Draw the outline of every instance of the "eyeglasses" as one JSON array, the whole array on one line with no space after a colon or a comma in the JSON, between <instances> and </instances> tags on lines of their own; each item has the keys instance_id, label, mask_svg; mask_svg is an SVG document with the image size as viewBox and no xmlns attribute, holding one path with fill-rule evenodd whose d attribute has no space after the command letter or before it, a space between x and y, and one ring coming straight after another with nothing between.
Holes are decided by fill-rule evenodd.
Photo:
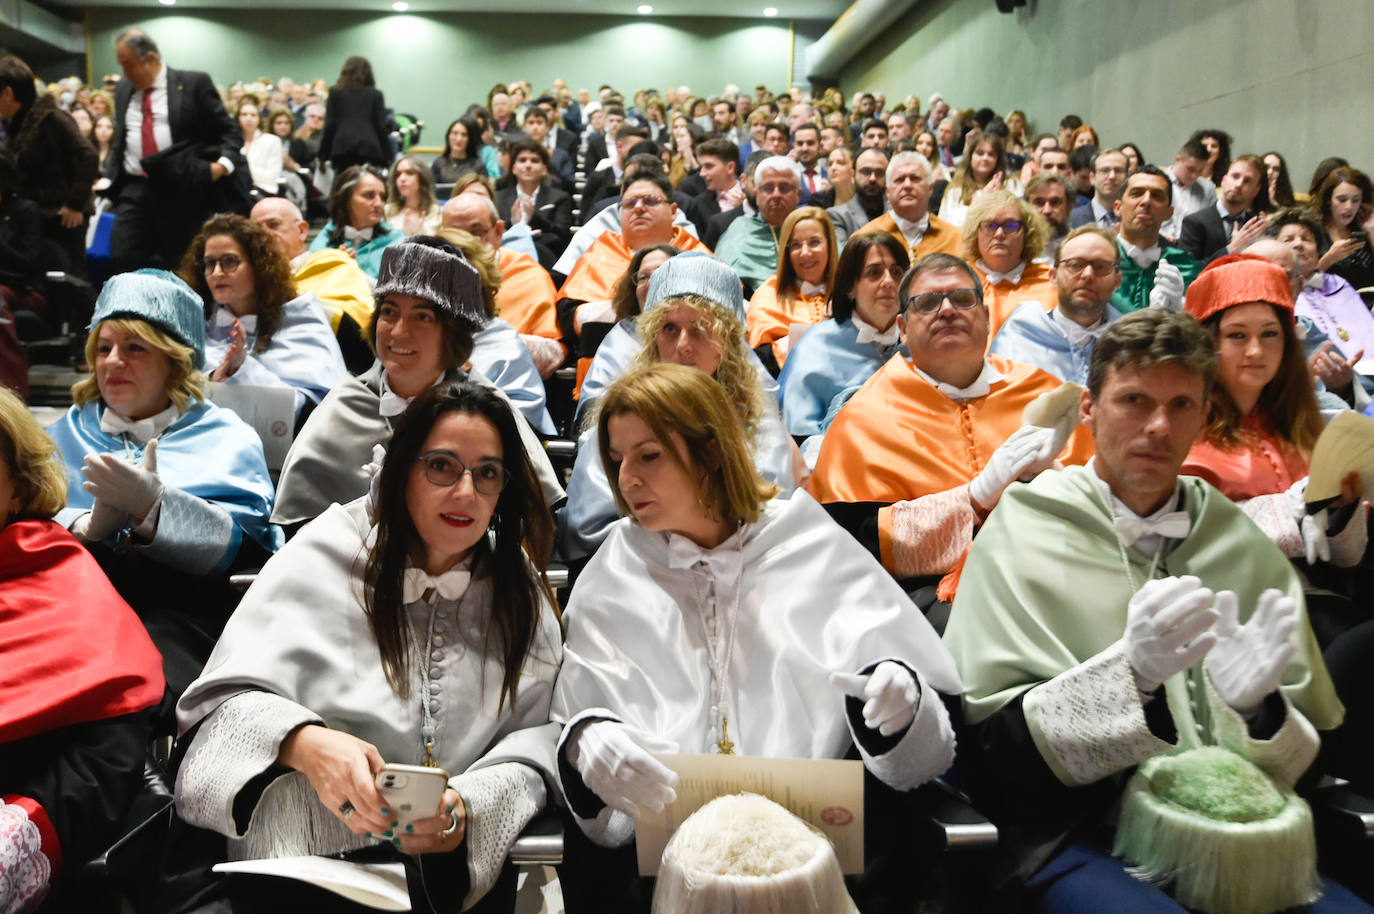
<instances>
[{"instance_id":1,"label":"eyeglasses","mask_svg":"<svg viewBox=\"0 0 1374 914\"><path fill-rule=\"evenodd\" d=\"M417 458L417 462L424 464L424 475L431 484L440 487L449 487L457 484L465 473L471 473L475 490L482 495L499 495L509 480L509 474L500 461L489 459L481 460L471 466L464 465L455 455L447 451L432 451Z\"/></svg>"},{"instance_id":2,"label":"eyeglasses","mask_svg":"<svg viewBox=\"0 0 1374 914\"><path fill-rule=\"evenodd\" d=\"M906 303L907 308L921 314L936 313L947 299L957 310L968 310L978 305L981 299L979 290L971 288L961 288L942 292L928 292L909 297Z\"/></svg>"},{"instance_id":3,"label":"eyeglasses","mask_svg":"<svg viewBox=\"0 0 1374 914\"><path fill-rule=\"evenodd\" d=\"M641 207L648 209L652 209L664 204L668 201L665 198L656 196L640 196L638 197L633 197L622 200L621 205L623 209L633 209Z\"/></svg>"},{"instance_id":4,"label":"eyeglasses","mask_svg":"<svg viewBox=\"0 0 1374 914\"><path fill-rule=\"evenodd\" d=\"M1105 276L1115 273L1119 268L1116 262L1109 260L1089 260L1078 258L1070 258L1060 262L1058 266L1072 274L1079 275L1091 268L1095 276Z\"/></svg>"},{"instance_id":5,"label":"eyeglasses","mask_svg":"<svg viewBox=\"0 0 1374 914\"><path fill-rule=\"evenodd\" d=\"M1022 231L1024 227L1024 223L1019 220L1008 220L1003 222L991 221L983 222L979 227L980 232L985 235L991 236L996 234L998 230L1002 230L1008 235L1014 235Z\"/></svg>"},{"instance_id":6,"label":"eyeglasses","mask_svg":"<svg viewBox=\"0 0 1374 914\"><path fill-rule=\"evenodd\" d=\"M212 274L217 265L222 273L227 274L235 272L243 262L242 258L234 254L225 254L218 257L205 257L202 261L203 270L207 274Z\"/></svg>"}]
</instances>

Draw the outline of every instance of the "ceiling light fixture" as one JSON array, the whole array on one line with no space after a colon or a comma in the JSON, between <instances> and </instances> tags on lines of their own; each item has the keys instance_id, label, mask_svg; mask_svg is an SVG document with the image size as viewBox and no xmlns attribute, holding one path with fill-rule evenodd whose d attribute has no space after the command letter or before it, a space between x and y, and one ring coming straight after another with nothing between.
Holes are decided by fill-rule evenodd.
<instances>
[{"instance_id":1,"label":"ceiling light fixture","mask_svg":"<svg viewBox=\"0 0 1374 914\"><path fill-rule=\"evenodd\" d=\"M778 15L778 9L774 7L768 7L763 9L763 15L766 17L774 17Z\"/></svg>"},{"instance_id":2,"label":"ceiling light fixture","mask_svg":"<svg viewBox=\"0 0 1374 914\"><path fill-rule=\"evenodd\" d=\"M637 8L638 13L642 15L647 15L653 12L653 7L649 5L645 4L646 5L639 5Z\"/></svg>"},{"instance_id":3,"label":"ceiling light fixture","mask_svg":"<svg viewBox=\"0 0 1374 914\"><path fill-rule=\"evenodd\" d=\"M159 0L159 4L166 6L172 6L176 4L176 0Z\"/></svg>"},{"instance_id":4,"label":"ceiling light fixture","mask_svg":"<svg viewBox=\"0 0 1374 914\"><path fill-rule=\"evenodd\" d=\"M392 9L397 13L406 12L409 8L409 4L401 0L397 0L397 2L392 3Z\"/></svg>"}]
</instances>

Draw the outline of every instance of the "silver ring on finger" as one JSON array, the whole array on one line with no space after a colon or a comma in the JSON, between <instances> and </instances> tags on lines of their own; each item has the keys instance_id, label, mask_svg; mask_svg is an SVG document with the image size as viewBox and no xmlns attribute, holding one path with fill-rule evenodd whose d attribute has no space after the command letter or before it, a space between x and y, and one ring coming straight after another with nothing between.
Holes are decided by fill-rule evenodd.
<instances>
[{"instance_id":1,"label":"silver ring on finger","mask_svg":"<svg viewBox=\"0 0 1374 914\"><path fill-rule=\"evenodd\" d=\"M349 801L345 800L338 808L338 812L345 818L351 817L356 812L354 805Z\"/></svg>"},{"instance_id":2,"label":"silver ring on finger","mask_svg":"<svg viewBox=\"0 0 1374 914\"><path fill-rule=\"evenodd\" d=\"M451 823L447 828L440 832L440 836L447 837L452 836L457 830L459 826L459 819L456 811L450 811Z\"/></svg>"}]
</instances>

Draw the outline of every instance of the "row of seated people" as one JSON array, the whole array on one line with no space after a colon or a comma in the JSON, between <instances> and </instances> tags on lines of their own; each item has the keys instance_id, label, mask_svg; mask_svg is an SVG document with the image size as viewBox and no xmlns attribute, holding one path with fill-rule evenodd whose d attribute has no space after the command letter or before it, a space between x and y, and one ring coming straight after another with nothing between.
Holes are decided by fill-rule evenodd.
<instances>
[{"instance_id":1,"label":"row of seated people","mask_svg":"<svg viewBox=\"0 0 1374 914\"><path fill-rule=\"evenodd\" d=\"M952 255L924 256L914 269L895 266L906 250L876 239L852 249L865 255L862 281L886 293L854 293L853 320L865 303L893 301L868 325L880 334L896 326L907 351L888 359L824 436L809 487L854 536L848 536L805 494L769 501L805 479L805 464L769 401L765 371L746 343L743 288L735 271L696 252L666 258L648 277L636 330L641 342L632 379L610 379L581 459L600 460L600 484L624 514L578 582L566 620L565 648L544 612L552 610L520 554L546 562L554 535L547 507L562 498L542 448L506 398L463 387L481 406L437 405L451 390L439 382L464 373L476 334L491 318L488 292L479 268L443 240L414 239L389 246L380 259L376 310L367 325L380 362L366 376L338 383L306 422L275 495L278 512L298 485L314 500L299 520L318 517L272 559L204 666L226 607L209 599L187 614L183 595L206 588L195 580L252 561L281 544L267 518L275 500L259 442L233 417L199 399L197 369L207 365L205 299L167 273L116 277L98 302L88 355L97 373L75 391L78 407L51 430L69 470L66 514L58 514L91 547L161 650L189 748L179 782L182 814L191 823L243 838L239 857L371 847L377 834L406 851L465 848L468 883L459 888L479 895L502 876L503 846L463 844L461 815L416 823L422 835L387 835L366 777L338 779L340 751L370 772L382 760L424 761L428 751L450 772L473 821L512 837L520 825L501 818L544 805L544 786L561 786L585 830L603 843L625 844L638 805L662 803L665 776L634 748L670 737L683 752L738 746L747 755L838 757L853 743L881 782L903 791L945 770L953 739L940 700L920 701L926 690L958 695L957 673L936 634L958 580L941 582L945 600L924 600L933 628L892 580L951 572L1012 483L1055 463L1080 464L1092 454L1149 466L1161 457L1110 440L1091 422L1076 431L1064 416L1050 426L1022 425L1021 410L1059 380L1030 366L987 355L990 318L978 272ZM1215 326L1206 335L1180 316L1172 333L1197 351L1221 342L1217 413L1234 420L1193 449L1170 447L1217 478L1249 482L1263 463L1297 486L1321 418L1293 328L1293 287L1286 271L1250 257L1216 264L1188 291L1187 311ZM1359 657L1353 614L1333 608L1312 641L1294 571L1266 568L1294 603L1256 615L1275 627L1264 636L1294 642L1312 681L1284 672L1289 657L1243 668L1217 689L1252 731L1274 735L1296 714L1267 702L1280 677L1319 730L1333 731L1341 718L1318 648ZM1249 650L1261 624L1224 629L1226 602L1179 583L1164 602L1127 597L1112 604L1139 622L1123 638L1140 696L1158 691L1174 673L1191 667L1214 641ZM1341 564L1362 558L1366 520L1357 476L1323 515L1296 509L1288 489L1235 496L1270 535L1268 541L1239 512L1221 539L1265 563L1274 543L1291 552L1295 542L1315 570L1323 553ZM747 608L752 624L801 612L796 632L822 628L820 657L805 637L772 649L786 673L731 665L731 645ZM1064 280L1099 285L1117 278L1111 236L1089 230L1061 245ZM444 677L498 699L489 730L440 739L444 713L455 709ZM488 613L501 634L503 670L472 669L467 649L486 639ZM1067 784L1087 771L1034 725L1047 769ZM568 872L599 875L586 892L614 889L609 860L572 849ZM674 681L683 691L659 708L619 707L655 682ZM1206 413L1207 367L1193 372L1197 426L1173 445L1192 445ZM209 282L241 267L225 260L233 251L191 257ZM360 679L353 655L357 643L377 645L375 679ZM631 215L664 208L634 197L658 185L642 178L626 184ZM515 700L516 684L539 669L532 707ZM1134 497L1128 478L1115 493L1132 512L1160 507ZM1242 591L1246 619L1260 596L1253 582L1220 588ZM229 341L214 376L246 329L226 320ZM375 503L361 463L380 464ZM487 424L442 420L446 411L482 415ZM337 731L356 725L374 755ZM305 778L259 777L279 763ZM832 719L816 716L824 695L835 695ZM296 825L268 828L278 818L310 811ZM472 766L485 753L517 767ZM1004 238L1023 230L1004 222L987 235ZM804 728L769 727L769 721L807 719ZM267 803L254 841L250 811ZM1360 712L1357 684L1339 693ZM346 668L347 689L324 671ZM457 611L471 593L477 618ZM665 618L678 645L663 649ZM1097 465L1107 483L1124 470ZM705 626L679 616L689 604ZM667 361L699 371L654 369ZM779 674L796 693L777 693ZM861 695L846 705L836 689Z\"/></svg>"}]
</instances>

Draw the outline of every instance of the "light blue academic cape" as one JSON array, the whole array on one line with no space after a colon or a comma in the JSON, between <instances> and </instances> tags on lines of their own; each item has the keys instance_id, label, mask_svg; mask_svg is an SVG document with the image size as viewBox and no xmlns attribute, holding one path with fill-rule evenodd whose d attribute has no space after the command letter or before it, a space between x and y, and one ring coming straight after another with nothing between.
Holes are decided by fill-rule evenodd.
<instances>
[{"instance_id":1,"label":"light blue academic cape","mask_svg":"<svg viewBox=\"0 0 1374 914\"><path fill-rule=\"evenodd\" d=\"M234 524L228 544L213 572L223 571L234 559L245 535L272 552L281 545L281 530L268 524L274 492L258 433L228 410L204 401L194 401L187 411L157 437L157 473L164 485L216 505L228 513ZM111 436L100 429L100 417L106 407L98 398L81 407L73 405L63 417L47 429L61 452L69 479L68 507L58 514L57 521L67 527L93 506L93 498L82 486L84 458L89 455L113 453L141 466L145 449L123 435Z\"/></svg>"},{"instance_id":2,"label":"light blue academic cape","mask_svg":"<svg viewBox=\"0 0 1374 914\"><path fill-rule=\"evenodd\" d=\"M257 333L247 334L248 353L241 366L226 383L270 387L290 387L296 390L296 413L298 417L307 399L316 404L348 374L335 337L320 301L314 292L308 292L284 304L282 318L267 349L261 352L256 351ZM229 347L232 325L218 325L213 314L206 327L206 365L208 371L222 362Z\"/></svg>"},{"instance_id":3,"label":"light blue academic cape","mask_svg":"<svg viewBox=\"0 0 1374 914\"><path fill-rule=\"evenodd\" d=\"M1016 308L996 335L990 348L990 354L998 355L1040 368L1063 381L1086 385L1091 357L1096 340L1089 340L1079 347L1071 346L1065 330L1059 325L1051 312L1047 312L1039 302L1026 302ZM1109 303L1105 309L1105 318L1109 324L1123 315Z\"/></svg>"},{"instance_id":4,"label":"light blue academic cape","mask_svg":"<svg viewBox=\"0 0 1374 914\"><path fill-rule=\"evenodd\" d=\"M556 436L557 430L546 408L546 393L543 381L528 351L512 326L502 319L493 318L486 327L474 335L474 347L471 357L472 367L503 392L534 429L548 437Z\"/></svg>"},{"instance_id":5,"label":"light blue academic cape","mask_svg":"<svg viewBox=\"0 0 1374 914\"><path fill-rule=\"evenodd\" d=\"M792 436L813 436L824 431L833 400L841 392L861 385L896 352L907 353L903 343L885 347L871 342L857 343L858 327L852 320L841 323L832 317L811 327L793 347L779 377L781 407L785 427Z\"/></svg>"},{"instance_id":6,"label":"light blue academic cape","mask_svg":"<svg viewBox=\"0 0 1374 914\"><path fill-rule=\"evenodd\" d=\"M594 553L609 533L611 527L619 518L618 508L601 459L597 425L591 425L579 438L574 468L567 487L567 503L559 515L559 538L562 556L568 560L579 560ZM792 443L772 402L761 419L755 443L755 460L759 473L782 490L780 497L787 498L796 487L792 471Z\"/></svg>"},{"instance_id":7,"label":"light blue academic cape","mask_svg":"<svg viewBox=\"0 0 1374 914\"><path fill-rule=\"evenodd\" d=\"M635 356L643 347L637 329L634 318L625 318L618 322L606 335L599 346L581 386L575 415L576 423L580 426L591 407L605 392L610 385L628 370ZM759 373L765 393L775 402L779 397L779 384L761 363L756 354L751 351L748 357Z\"/></svg>"},{"instance_id":8,"label":"light blue academic cape","mask_svg":"<svg viewBox=\"0 0 1374 914\"><path fill-rule=\"evenodd\" d=\"M372 238L354 251L357 266L374 280L378 278L382 254L386 247L405 238L405 233L383 221L374 228ZM309 249L312 253L329 247L329 237L335 226L330 220L314 238Z\"/></svg>"}]
</instances>

